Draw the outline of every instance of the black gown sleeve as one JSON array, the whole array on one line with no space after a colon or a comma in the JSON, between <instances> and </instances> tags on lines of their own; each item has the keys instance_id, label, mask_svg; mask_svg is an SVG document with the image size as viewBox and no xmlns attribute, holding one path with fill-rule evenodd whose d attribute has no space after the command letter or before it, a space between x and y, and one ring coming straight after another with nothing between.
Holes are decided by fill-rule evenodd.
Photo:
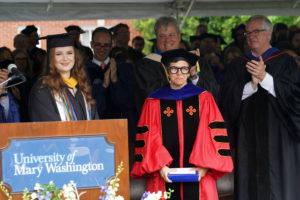
<instances>
[{"instance_id":1,"label":"black gown sleeve","mask_svg":"<svg viewBox=\"0 0 300 200\"><path fill-rule=\"evenodd\" d=\"M141 113L142 107L146 98L152 93L159 88L160 88L169 84L166 75L166 73L161 63L147 58L142 58L144 59L141 59L137 62L136 63L133 68L134 86L134 97L136 108L139 114Z\"/></svg>"},{"instance_id":2,"label":"black gown sleeve","mask_svg":"<svg viewBox=\"0 0 300 200\"><path fill-rule=\"evenodd\" d=\"M92 108L91 107L92 111L92 118L93 120L97 120L100 119L98 114L96 104L95 104L91 106Z\"/></svg>"},{"instance_id":3,"label":"black gown sleeve","mask_svg":"<svg viewBox=\"0 0 300 200\"><path fill-rule=\"evenodd\" d=\"M246 61L241 58L237 58L228 66L227 70L221 90L220 95L220 100L219 104L220 110L226 123L227 128L231 146L234 148L235 146L235 140L237 132L238 120L239 120L240 110L242 102L242 96L244 87L247 82L251 80L250 75L246 71Z\"/></svg>"},{"instance_id":4,"label":"black gown sleeve","mask_svg":"<svg viewBox=\"0 0 300 200\"><path fill-rule=\"evenodd\" d=\"M274 83L274 87L278 104L276 102L272 102L274 106L278 112L280 119L285 123L289 133L296 140L300 142L300 69L297 65L293 58L288 55L283 55L282 57L285 66L281 68L280 72L273 76Z\"/></svg>"},{"instance_id":5,"label":"black gown sleeve","mask_svg":"<svg viewBox=\"0 0 300 200\"><path fill-rule=\"evenodd\" d=\"M215 78L215 76L208 62L201 58L198 61L200 68L200 73L198 73L199 81L198 79L197 86L198 86L203 88L210 92L213 96L216 102L217 102L217 100L219 88L218 84Z\"/></svg>"},{"instance_id":6,"label":"black gown sleeve","mask_svg":"<svg viewBox=\"0 0 300 200\"><path fill-rule=\"evenodd\" d=\"M132 64L122 62L124 63L118 63L117 66L118 81L116 83L109 85L112 87L109 87L110 91L111 98L113 102L113 106L114 104L120 111L118 112L125 112L130 111L134 109L133 94L133 85L132 68Z\"/></svg>"},{"instance_id":7,"label":"black gown sleeve","mask_svg":"<svg viewBox=\"0 0 300 200\"><path fill-rule=\"evenodd\" d=\"M59 113L55 102L48 87L41 88L41 86L42 80L38 80L35 84L31 90L29 97L29 114L30 120L31 122L48 121L61 121Z\"/></svg>"}]
</instances>

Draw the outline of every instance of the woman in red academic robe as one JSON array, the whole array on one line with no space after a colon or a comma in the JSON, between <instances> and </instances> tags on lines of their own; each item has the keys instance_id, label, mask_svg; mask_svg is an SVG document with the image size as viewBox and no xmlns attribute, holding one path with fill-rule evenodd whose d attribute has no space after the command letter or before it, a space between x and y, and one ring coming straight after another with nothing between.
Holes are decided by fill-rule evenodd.
<instances>
[{"instance_id":1,"label":"woman in red academic robe","mask_svg":"<svg viewBox=\"0 0 300 200\"><path fill-rule=\"evenodd\" d=\"M135 154L135 161L130 175L134 178L147 178L147 191L152 192L174 190L170 199L187 200L213 200L218 199L216 187L216 180L225 174L232 171L233 165L224 121L212 96L208 91L187 82L191 66L194 66L197 60L197 56L181 49L164 52L162 55L162 61L166 68L170 81L170 85L159 89L153 93L146 99L138 125L136 137ZM175 170L172 168L193 168L198 171L199 177L198 182L172 182L168 177L168 173Z\"/></svg>"}]
</instances>

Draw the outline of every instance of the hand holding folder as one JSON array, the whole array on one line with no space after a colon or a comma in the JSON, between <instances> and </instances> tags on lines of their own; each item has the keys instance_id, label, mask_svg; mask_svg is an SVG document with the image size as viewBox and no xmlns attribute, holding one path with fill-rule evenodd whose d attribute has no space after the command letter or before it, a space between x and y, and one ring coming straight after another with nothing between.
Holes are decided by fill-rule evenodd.
<instances>
[{"instance_id":1,"label":"hand holding folder","mask_svg":"<svg viewBox=\"0 0 300 200\"><path fill-rule=\"evenodd\" d=\"M199 180L199 174L197 170L196 169L198 168L173 168L168 174L168 178L173 182L198 182Z\"/></svg>"}]
</instances>

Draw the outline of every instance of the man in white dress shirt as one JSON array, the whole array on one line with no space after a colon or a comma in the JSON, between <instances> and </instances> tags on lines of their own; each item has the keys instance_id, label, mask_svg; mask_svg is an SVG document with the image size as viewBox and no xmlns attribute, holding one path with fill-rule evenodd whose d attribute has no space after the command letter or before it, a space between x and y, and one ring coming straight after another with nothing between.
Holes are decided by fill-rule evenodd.
<instances>
[{"instance_id":1,"label":"man in white dress shirt","mask_svg":"<svg viewBox=\"0 0 300 200\"><path fill-rule=\"evenodd\" d=\"M272 25L266 16L256 15L249 18L247 25L245 34L250 50L244 57L240 57L234 60L228 68L226 74L221 94L220 108L227 125L232 147L235 151L235 199L240 200L294 200L299 199L300 194L299 185L300 175L299 171L300 163L300 72L293 58L284 52L272 47L270 44L272 29Z\"/></svg>"}]
</instances>

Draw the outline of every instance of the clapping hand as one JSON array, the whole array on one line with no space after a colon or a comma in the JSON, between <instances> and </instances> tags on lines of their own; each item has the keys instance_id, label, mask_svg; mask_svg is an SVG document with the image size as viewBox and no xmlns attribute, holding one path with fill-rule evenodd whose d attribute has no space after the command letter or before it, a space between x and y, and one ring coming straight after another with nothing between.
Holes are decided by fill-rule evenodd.
<instances>
[{"instance_id":1,"label":"clapping hand","mask_svg":"<svg viewBox=\"0 0 300 200\"><path fill-rule=\"evenodd\" d=\"M191 67L190 71L190 75L192 76L196 75L197 71L197 69L196 65L195 65ZM199 58L200 56L200 51L198 47L196 50L190 51L190 53L192 53L198 56Z\"/></svg>"},{"instance_id":2,"label":"clapping hand","mask_svg":"<svg viewBox=\"0 0 300 200\"><path fill-rule=\"evenodd\" d=\"M259 61L252 60L248 62L247 62L246 66L247 70L251 75L252 79L252 87L255 88L259 82L263 80L264 79L266 75L266 70L265 72L266 66L263 61L262 57L260 55L259 60Z\"/></svg>"},{"instance_id":3,"label":"clapping hand","mask_svg":"<svg viewBox=\"0 0 300 200\"><path fill-rule=\"evenodd\" d=\"M116 62L114 58L111 58L110 61L110 65L109 67L111 72L110 73L110 78L113 83L117 82L117 66Z\"/></svg>"},{"instance_id":4,"label":"clapping hand","mask_svg":"<svg viewBox=\"0 0 300 200\"><path fill-rule=\"evenodd\" d=\"M111 70L109 67L104 74L104 77L102 85L105 89L106 88L109 86L110 82L110 76Z\"/></svg>"},{"instance_id":5,"label":"clapping hand","mask_svg":"<svg viewBox=\"0 0 300 200\"><path fill-rule=\"evenodd\" d=\"M102 86L105 88L107 88L109 86L110 82L114 82L113 83L117 82L117 66L116 62L114 58L111 58L110 60L110 64L108 68L104 74L104 77Z\"/></svg>"}]
</instances>

